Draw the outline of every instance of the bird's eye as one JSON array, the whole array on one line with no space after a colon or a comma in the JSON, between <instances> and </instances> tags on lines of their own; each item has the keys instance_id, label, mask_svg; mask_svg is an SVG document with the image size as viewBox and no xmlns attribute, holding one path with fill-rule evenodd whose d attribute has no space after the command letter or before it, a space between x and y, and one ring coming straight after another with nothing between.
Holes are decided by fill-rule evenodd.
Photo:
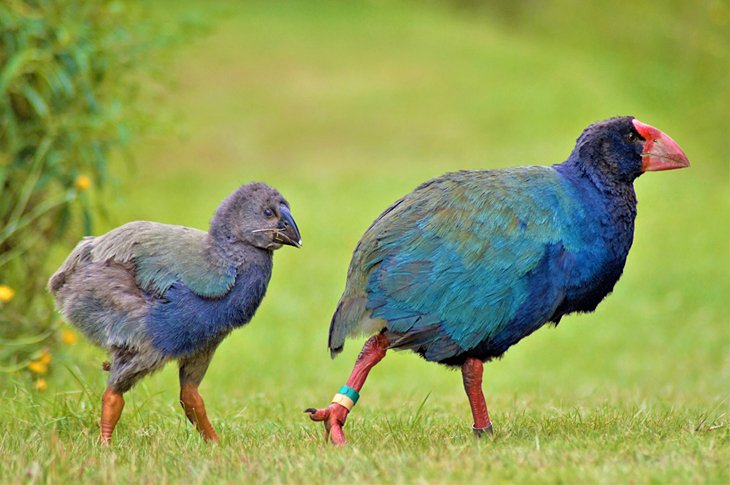
<instances>
[{"instance_id":1,"label":"bird's eye","mask_svg":"<svg viewBox=\"0 0 730 485\"><path fill-rule=\"evenodd\" d=\"M636 136L633 132L629 132L627 136L627 138L629 142L633 142L636 140Z\"/></svg>"},{"instance_id":2,"label":"bird's eye","mask_svg":"<svg viewBox=\"0 0 730 485\"><path fill-rule=\"evenodd\" d=\"M268 218L272 217L274 215L273 211L269 208L265 208L263 212L264 216Z\"/></svg>"}]
</instances>

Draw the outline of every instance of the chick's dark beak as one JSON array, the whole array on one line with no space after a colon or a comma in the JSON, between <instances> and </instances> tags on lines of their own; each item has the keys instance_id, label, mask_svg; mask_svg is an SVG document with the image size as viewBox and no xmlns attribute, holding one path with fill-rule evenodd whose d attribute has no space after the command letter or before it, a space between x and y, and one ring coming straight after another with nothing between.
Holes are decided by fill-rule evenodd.
<instances>
[{"instance_id":1,"label":"chick's dark beak","mask_svg":"<svg viewBox=\"0 0 730 485\"><path fill-rule=\"evenodd\" d=\"M287 245L293 246L299 248L302 246L302 240L297 226L289 210L289 208L282 204L280 207L280 220L276 230L278 230L275 237L276 242Z\"/></svg>"},{"instance_id":2,"label":"chick's dark beak","mask_svg":"<svg viewBox=\"0 0 730 485\"><path fill-rule=\"evenodd\" d=\"M686 155L675 141L670 137L658 129L634 119L633 124L638 133L646 140L644 146L642 157L642 172L668 170L688 167L690 163Z\"/></svg>"}]
</instances>

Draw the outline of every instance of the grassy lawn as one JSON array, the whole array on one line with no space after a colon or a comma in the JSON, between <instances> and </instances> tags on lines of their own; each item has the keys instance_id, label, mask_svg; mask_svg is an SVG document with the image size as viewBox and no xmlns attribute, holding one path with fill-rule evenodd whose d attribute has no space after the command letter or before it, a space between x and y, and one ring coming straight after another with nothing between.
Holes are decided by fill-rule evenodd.
<instances>
[{"instance_id":1,"label":"grassy lawn","mask_svg":"<svg viewBox=\"0 0 730 485\"><path fill-rule=\"evenodd\" d=\"M220 347L200 389L222 443L207 447L186 422L177 400L177 372L173 364L131 390L111 450L95 446L105 374L99 369L105 354L84 342L63 349L44 393L12 377L0 382L0 482L206 483L211 482L539 482L728 483L730 479L730 359L730 91L727 1L686 6L682 2L616 7L614 2L557 2L536 12L476 12L412 3L269 2L232 4L210 14L211 32L183 48L173 69L174 86L152 85L144 95L171 119L173 131L135 146L137 165L130 174L120 163L118 172L125 180L103 231L128 220L143 219L205 228L217 204L241 183L260 179L278 188L288 198L305 242L301 250L285 248L278 252L268 293L252 324L232 334ZM301 413L307 406L324 406L346 378L363 341L350 341L339 358L331 362L326 346L329 320L343 288L349 257L360 235L383 208L421 182L448 171L564 161L580 131L592 121L629 113L671 135L684 149L694 165L688 170L646 175L635 183L640 204L636 236L623 278L595 314L564 317L558 329L544 328L486 366L484 390L495 428L494 439L475 440L460 375L407 353L392 353L375 368L345 429L351 443L341 451L324 446L321 429ZM183 10L187 5L170 2L168 8Z\"/></svg>"}]
</instances>

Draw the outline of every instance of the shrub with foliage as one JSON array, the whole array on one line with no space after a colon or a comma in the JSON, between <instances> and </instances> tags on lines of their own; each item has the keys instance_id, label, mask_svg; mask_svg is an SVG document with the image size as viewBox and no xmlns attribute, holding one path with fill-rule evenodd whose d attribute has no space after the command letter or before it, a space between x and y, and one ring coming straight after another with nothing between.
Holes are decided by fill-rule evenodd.
<instances>
[{"instance_id":1,"label":"shrub with foliage","mask_svg":"<svg viewBox=\"0 0 730 485\"><path fill-rule=\"evenodd\" d=\"M144 16L140 6L117 1L53 0L8 0L0 3L0 371L11 372L26 370L39 377L47 371L53 345L61 341L72 343L75 334L62 330L45 287L50 271L48 257L54 245L63 240L67 248L83 234L91 233L94 216L102 208L97 201L110 184L109 155L124 148L130 133L139 131L138 121L145 119L134 102L141 74L150 72L150 56L160 44L159 30L153 29L149 15ZM44 381L37 378L36 386L42 389Z\"/></svg>"}]
</instances>

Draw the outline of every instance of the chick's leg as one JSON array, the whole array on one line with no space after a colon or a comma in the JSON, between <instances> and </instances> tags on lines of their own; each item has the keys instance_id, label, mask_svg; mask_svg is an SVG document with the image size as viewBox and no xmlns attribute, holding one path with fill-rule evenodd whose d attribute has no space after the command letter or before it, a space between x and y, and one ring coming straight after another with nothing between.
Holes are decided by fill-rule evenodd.
<instances>
[{"instance_id":1,"label":"chick's leg","mask_svg":"<svg viewBox=\"0 0 730 485\"><path fill-rule=\"evenodd\" d=\"M462 373L464 388L468 397L474 421L472 429L477 436L487 433L492 434L492 427L482 389L483 367L482 361L474 358L468 358L462 366Z\"/></svg>"},{"instance_id":2,"label":"chick's leg","mask_svg":"<svg viewBox=\"0 0 730 485\"><path fill-rule=\"evenodd\" d=\"M111 351L111 363L104 366L111 372L102 398L101 431L99 442L103 445L109 445L116 425L120 418L124 405L123 394L130 390L141 378L162 367L167 359L154 352L143 352L124 347L113 347Z\"/></svg>"},{"instance_id":3,"label":"chick's leg","mask_svg":"<svg viewBox=\"0 0 730 485\"><path fill-rule=\"evenodd\" d=\"M207 441L215 442L219 440L216 432L208 419L203 398L198 392L198 388L206 372L213 355L215 347L205 350L192 356L181 359L179 364L180 366L179 374L180 386L180 401L183 409L189 421L194 425L204 439Z\"/></svg>"},{"instance_id":4,"label":"chick's leg","mask_svg":"<svg viewBox=\"0 0 730 485\"><path fill-rule=\"evenodd\" d=\"M115 427L121 416L124 404L123 394L112 389L111 387L107 387L102 398L102 407L100 424L101 430L101 434L98 442L103 445L107 445L111 444L111 438Z\"/></svg>"},{"instance_id":5,"label":"chick's leg","mask_svg":"<svg viewBox=\"0 0 730 485\"><path fill-rule=\"evenodd\" d=\"M354 389L359 393L363 386L371 369L383 359L389 346L389 341L382 333L372 337L366 341L356 361L355 365L346 385ZM310 408L304 411L310 413L310 418L314 421L323 421L325 428L325 439L330 440L335 445L341 446L346 443L343 427L349 412L348 408L338 403L333 402L325 408L319 409Z\"/></svg>"}]
</instances>

